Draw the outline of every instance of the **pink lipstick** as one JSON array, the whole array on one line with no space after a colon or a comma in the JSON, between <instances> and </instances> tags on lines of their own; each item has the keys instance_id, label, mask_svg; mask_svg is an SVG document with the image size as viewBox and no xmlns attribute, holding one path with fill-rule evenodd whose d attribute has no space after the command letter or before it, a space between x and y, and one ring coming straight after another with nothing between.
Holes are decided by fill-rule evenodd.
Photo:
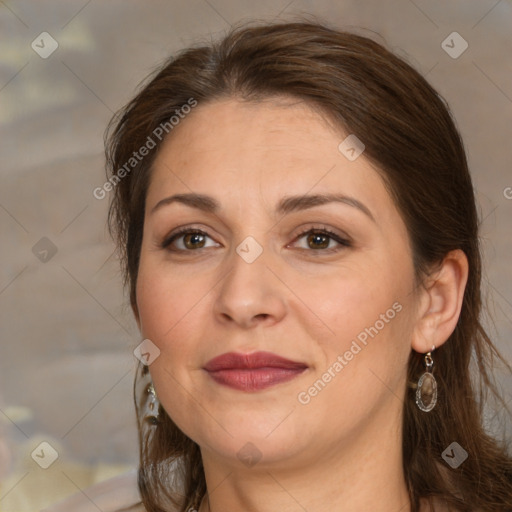
<instances>
[{"instance_id":1,"label":"pink lipstick","mask_svg":"<svg viewBox=\"0 0 512 512\"><path fill-rule=\"evenodd\" d=\"M307 364L286 359L269 352L258 352L250 354L242 354L231 352L220 355L209 361L204 368L217 383L242 391L258 391L295 378L308 368Z\"/></svg>"}]
</instances>

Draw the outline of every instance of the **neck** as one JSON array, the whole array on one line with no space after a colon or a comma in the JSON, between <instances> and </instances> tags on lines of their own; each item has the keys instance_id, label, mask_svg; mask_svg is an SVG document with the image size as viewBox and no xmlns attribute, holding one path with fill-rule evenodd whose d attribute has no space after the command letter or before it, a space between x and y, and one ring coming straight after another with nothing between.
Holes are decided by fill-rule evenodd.
<instances>
[{"instance_id":1,"label":"neck","mask_svg":"<svg viewBox=\"0 0 512 512\"><path fill-rule=\"evenodd\" d=\"M289 462L286 468L270 464L241 469L228 461L221 461L210 452L203 451L203 461L208 492L198 512L217 512L227 510L243 510L249 512L296 512L301 509L310 512L344 511L407 512L411 509L402 467L402 446L401 415L398 410L394 422L389 424L389 409L385 411L386 423L374 417L365 425L359 425L356 431L335 447L329 446L324 453L316 452L314 457L298 459Z\"/></svg>"}]
</instances>

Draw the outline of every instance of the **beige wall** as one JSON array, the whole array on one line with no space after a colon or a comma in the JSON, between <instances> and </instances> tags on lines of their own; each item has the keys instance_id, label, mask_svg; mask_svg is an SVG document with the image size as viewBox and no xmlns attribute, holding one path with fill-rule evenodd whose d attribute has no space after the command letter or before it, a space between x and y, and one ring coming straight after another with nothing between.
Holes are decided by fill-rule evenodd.
<instances>
[{"instance_id":1,"label":"beige wall","mask_svg":"<svg viewBox=\"0 0 512 512\"><path fill-rule=\"evenodd\" d=\"M242 18L287 19L298 13L313 13L341 27L363 29L382 35L387 43L423 72L451 105L466 144L482 216L482 236L487 264L486 287L496 321L495 340L506 356L512 360L512 271L510 266L512 214L511 130L512 116L512 3L508 0L389 0L241 1L225 0L159 1L8 1L0 3L0 140L1 162L0 212L1 239L0 292L1 337L0 368L0 423L11 454L11 461L0 448L0 511L35 509L136 464L137 450L131 396L134 361L132 350L141 341L122 293L118 267L105 228L107 200L96 200L91 191L103 183L102 134L111 115L129 99L140 80L169 53L210 34L218 34ZM44 471L29 456L42 440L50 443L59 453L59 461ZM455 30L470 45L462 55L453 59L440 45ZM40 53L51 51L51 40L36 37L46 30L58 43L58 49L45 60L31 48L32 40ZM44 263L33 254L53 247L40 238L47 237L58 251ZM512 378L501 376L501 381L510 400Z\"/></svg>"}]
</instances>

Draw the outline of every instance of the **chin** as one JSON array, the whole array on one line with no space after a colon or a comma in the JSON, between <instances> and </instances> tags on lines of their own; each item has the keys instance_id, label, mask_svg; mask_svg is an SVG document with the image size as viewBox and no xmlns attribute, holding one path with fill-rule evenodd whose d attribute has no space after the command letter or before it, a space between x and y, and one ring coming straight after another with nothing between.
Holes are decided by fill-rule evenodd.
<instances>
[{"instance_id":1,"label":"chin","mask_svg":"<svg viewBox=\"0 0 512 512\"><path fill-rule=\"evenodd\" d=\"M273 467L303 452L309 443L306 433L312 429L299 429L289 415L290 409L279 414L257 414L247 411L233 415L227 414L226 418L218 417L218 421L225 428L222 428L210 418L208 423L203 423L202 429L198 430L198 423L194 427L194 431L188 434L200 447L206 447L207 451L214 452L214 456L233 461L234 465L238 467L242 466L251 467L258 464L259 469L270 465Z\"/></svg>"},{"instance_id":2,"label":"chin","mask_svg":"<svg viewBox=\"0 0 512 512\"><path fill-rule=\"evenodd\" d=\"M199 442L200 446L207 446L213 457L219 457L227 461L228 464L239 469L245 467L249 469L256 467L261 470L266 469L275 469L281 466L288 467L292 461L303 452L302 448L295 439L288 435L264 438L253 437L247 434L241 435L229 439L225 438L221 440L217 439L207 439L204 445Z\"/></svg>"}]
</instances>

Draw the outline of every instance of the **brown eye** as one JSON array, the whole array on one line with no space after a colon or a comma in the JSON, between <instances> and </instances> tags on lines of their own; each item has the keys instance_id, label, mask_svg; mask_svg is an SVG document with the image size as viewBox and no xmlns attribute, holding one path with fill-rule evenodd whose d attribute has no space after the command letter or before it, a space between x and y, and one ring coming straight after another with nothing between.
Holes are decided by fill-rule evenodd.
<instances>
[{"instance_id":1,"label":"brown eye","mask_svg":"<svg viewBox=\"0 0 512 512\"><path fill-rule=\"evenodd\" d=\"M316 233L310 233L307 238L308 246L312 249L324 249L328 247L330 241L330 237L324 234Z\"/></svg>"},{"instance_id":2,"label":"brown eye","mask_svg":"<svg viewBox=\"0 0 512 512\"><path fill-rule=\"evenodd\" d=\"M186 229L173 234L162 243L162 248L176 252L188 252L218 245L205 233L201 231L189 229Z\"/></svg>"},{"instance_id":3,"label":"brown eye","mask_svg":"<svg viewBox=\"0 0 512 512\"><path fill-rule=\"evenodd\" d=\"M200 233L189 233L183 236L183 240L184 246L188 249L194 249L203 247L205 243L205 236Z\"/></svg>"},{"instance_id":4,"label":"brown eye","mask_svg":"<svg viewBox=\"0 0 512 512\"><path fill-rule=\"evenodd\" d=\"M296 242L299 248L306 250L312 249L316 251L321 250L318 252L332 252L344 249L352 245L350 241L339 236L338 234L326 229L309 229L299 235Z\"/></svg>"}]
</instances>

